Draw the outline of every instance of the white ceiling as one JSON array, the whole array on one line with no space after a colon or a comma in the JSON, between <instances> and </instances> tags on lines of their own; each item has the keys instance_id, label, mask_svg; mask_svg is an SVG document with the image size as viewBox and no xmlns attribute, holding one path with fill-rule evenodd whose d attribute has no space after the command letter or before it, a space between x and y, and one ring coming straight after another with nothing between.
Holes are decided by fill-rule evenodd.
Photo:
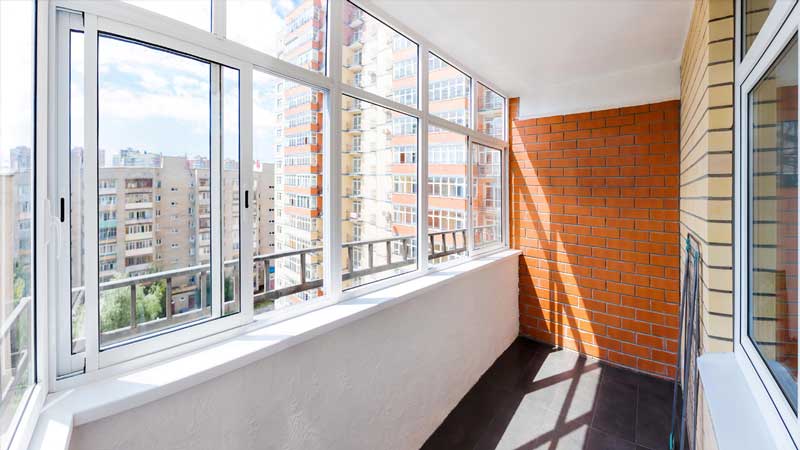
<instances>
[{"instance_id":1,"label":"white ceiling","mask_svg":"<svg viewBox=\"0 0 800 450\"><path fill-rule=\"evenodd\" d=\"M679 94L679 61L689 24L693 0L364 0L365 7L374 6L407 28L412 30L511 97L521 97L520 117L581 111L677 98Z\"/></svg>"}]
</instances>

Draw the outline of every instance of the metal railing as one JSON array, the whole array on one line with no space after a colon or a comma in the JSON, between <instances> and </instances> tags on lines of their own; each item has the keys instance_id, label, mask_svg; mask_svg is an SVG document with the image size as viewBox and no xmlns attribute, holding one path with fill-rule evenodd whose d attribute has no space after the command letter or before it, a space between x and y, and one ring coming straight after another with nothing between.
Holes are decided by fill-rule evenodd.
<instances>
[{"instance_id":1,"label":"metal railing","mask_svg":"<svg viewBox=\"0 0 800 450\"><path fill-rule=\"evenodd\" d=\"M208 285L211 265L206 264L99 283L100 294L125 289L129 291L130 305L130 323L118 329L101 331L101 341L104 346L140 335L211 316L211 306ZM254 256L254 303L267 302L305 291L322 288L323 278L310 279L307 269L308 265L319 263L312 258L320 258L324 248L321 246ZM411 235L342 243L342 249L348 255L342 279L350 280L403 267L416 262L415 236ZM467 229L429 232L429 246L428 259L433 260L467 252ZM153 320L140 321L137 312L137 291L161 281L165 282L164 307L163 316ZM297 258L297 269L294 274L300 279L291 286L273 287L271 268L276 266L274 262L284 258ZM174 311L175 280L181 278L192 280L193 276L193 281L177 287L188 293L194 291L199 298L195 308L178 313ZM234 282L233 298L223 302L223 315L239 310L241 295L239 287L240 283ZM237 281L240 273L238 258L224 263L226 275ZM72 288L72 301L73 309L84 296L84 287ZM376 259L378 249L384 250L386 255ZM81 349L83 338L76 340L76 349ZM356 257L357 248L367 252Z\"/></svg>"}]
</instances>

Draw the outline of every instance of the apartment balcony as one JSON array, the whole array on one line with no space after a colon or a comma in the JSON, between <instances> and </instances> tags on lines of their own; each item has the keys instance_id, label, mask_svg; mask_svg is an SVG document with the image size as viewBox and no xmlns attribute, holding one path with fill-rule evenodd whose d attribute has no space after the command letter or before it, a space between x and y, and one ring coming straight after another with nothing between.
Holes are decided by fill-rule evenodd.
<instances>
[{"instance_id":1,"label":"apartment balcony","mask_svg":"<svg viewBox=\"0 0 800 450\"><path fill-rule=\"evenodd\" d=\"M359 36L354 35L349 42L347 46L349 49L354 50L358 50L362 48L364 43L362 38Z\"/></svg>"},{"instance_id":2,"label":"apartment balcony","mask_svg":"<svg viewBox=\"0 0 800 450\"><path fill-rule=\"evenodd\" d=\"M344 109L344 112L351 113L358 112L362 112L364 106L360 100L350 100L350 101Z\"/></svg>"},{"instance_id":3,"label":"apartment balcony","mask_svg":"<svg viewBox=\"0 0 800 450\"><path fill-rule=\"evenodd\" d=\"M147 255L152 255L154 251L154 247L146 247L144 248L126 249L125 252L125 256L127 257Z\"/></svg>"},{"instance_id":4,"label":"apartment balcony","mask_svg":"<svg viewBox=\"0 0 800 450\"><path fill-rule=\"evenodd\" d=\"M0 119L4 147L0 153L0 222L9 243L0 250L0 450L280 449L285 450L746 450L800 449L798 360L800 170L797 144L800 7L795 0L545 1L486 0L213 2L210 19L178 1L167 17L160 2L88 2L19 0L5 9L1 37L15 44L0 56L0 66L15 67ZM89 74L88 87L86 103L71 86L76 75ZM68 208L80 203L94 215L81 221ZM74 142L70 124L81 124L89 139ZM265 24L275 39L248 42ZM211 221L211 192L221 208ZM243 129L228 126L239 110ZM220 19L227 38L216 39Z\"/></svg>"},{"instance_id":5,"label":"apartment balcony","mask_svg":"<svg viewBox=\"0 0 800 450\"><path fill-rule=\"evenodd\" d=\"M132 218L126 218L125 220L125 225L146 224L153 223L154 217L152 216L148 216L150 217Z\"/></svg>"},{"instance_id":6,"label":"apartment balcony","mask_svg":"<svg viewBox=\"0 0 800 450\"><path fill-rule=\"evenodd\" d=\"M153 207L153 203L151 202L141 202L137 203L126 203L125 205L125 209L127 210L144 209L152 209Z\"/></svg>"},{"instance_id":7,"label":"apartment balcony","mask_svg":"<svg viewBox=\"0 0 800 450\"><path fill-rule=\"evenodd\" d=\"M124 192L130 194L145 193L149 193L153 192L153 187L145 185L129 185L124 187Z\"/></svg>"},{"instance_id":8,"label":"apartment balcony","mask_svg":"<svg viewBox=\"0 0 800 450\"><path fill-rule=\"evenodd\" d=\"M129 273L138 273L145 272L150 270L152 266L151 263L143 263L141 264L135 264L129 265L125 267L125 271Z\"/></svg>"},{"instance_id":9,"label":"apartment balcony","mask_svg":"<svg viewBox=\"0 0 800 450\"><path fill-rule=\"evenodd\" d=\"M362 14L355 14L351 16L348 25L351 28L357 28L363 25L364 23L363 16Z\"/></svg>"},{"instance_id":10,"label":"apartment balcony","mask_svg":"<svg viewBox=\"0 0 800 450\"><path fill-rule=\"evenodd\" d=\"M345 123L341 132L353 135L358 135L362 134L363 131L360 123L347 122L349 123Z\"/></svg>"},{"instance_id":11,"label":"apartment balcony","mask_svg":"<svg viewBox=\"0 0 800 450\"><path fill-rule=\"evenodd\" d=\"M352 60L344 64L344 67L354 73L356 73L361 72L364 67L362 61L358 60Z\"/></svg>"},{"instance_id":12,"label":"apartment balcony","mask_svg":"<svg viewBox=\"0 0 800 450\"><path fill-rule=\"evenodd\" d=\"M117 226L117 219L110 219L104 220L100 219L102 220L98 220L98 228L116 228Z\"/></svg>"},{"instance_id":13,"label":"apartment balcony","mask_svg":"<svg viewBox=\"0 0 800 450\"><path fill-rule=\"evenodd\" d=\"M125 240L128 241L133 241L147 239L152 239L153 237L153 232L151 231L146 231L148 232L126 233L125 236Z\"/></svg>"}]
</instances>

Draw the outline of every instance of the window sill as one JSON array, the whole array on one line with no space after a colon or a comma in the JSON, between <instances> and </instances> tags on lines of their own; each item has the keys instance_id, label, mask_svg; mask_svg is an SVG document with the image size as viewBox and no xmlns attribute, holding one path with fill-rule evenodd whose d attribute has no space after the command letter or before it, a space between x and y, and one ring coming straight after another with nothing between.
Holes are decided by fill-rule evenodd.
<instances>
[{"instance_id":1,"label":"window sill","mask_svg":"<svg viewBox=\"0 0 800 450\"><path fill-rule=\"evenodd\" d=\"M718 450L747 450L757 448L794 448L783 425L770 423L767 415L761 413L756 393L751 389L751 381L743 371L734 353L708 353L698 358L698 368L705 398L709 411Z\"/></svg>"},{"instance_id":2,"label":"window sill","mask_svg":"<svg viewBox=\"0 0 800 450\"><path fill-rule=\"evenodd\" d=\"M52 394L48 397L37 423L29 449L68 450L72 428L120 413L192 387L253 363L271 355L418 296L432 289L449 283L503 260L516 257L521 253L517 250L504 249L458 265L280 322L249 331L207 348L108 379L93 381L76 388Z\"/></svg>"}]
</instances>

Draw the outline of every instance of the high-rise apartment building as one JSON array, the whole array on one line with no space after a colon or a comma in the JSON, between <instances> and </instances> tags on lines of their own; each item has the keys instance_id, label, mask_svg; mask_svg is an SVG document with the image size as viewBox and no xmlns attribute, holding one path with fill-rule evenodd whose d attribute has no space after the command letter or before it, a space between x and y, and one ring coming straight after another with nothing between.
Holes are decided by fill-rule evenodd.
<instances>
[{"instance_id":1,"label":"high-rise apartment building","mask_svg":"<svg viewBox=\"0 0 800 450\"><path fill-rule=\"evenodd\" d=\"M278 126L275 141L275 215L277 238L275 242L277 252L321 247L322 231L322 221L323 93L284 79L275 85ZM285 17L280 58L316 72L324 69L324 54L327 36L325 25L327 2L323 0L305 0ZM301 265L299 256L290 256L274 261L275 288L283 288L299 284ZM305 262L305 280L322 279L322 251L308 253ZM321 289L311 289L281 298L276 299L274 307L278 308L322 295Z\"/></svg>"},{"instance_id":2,"label":"high-rise apartment building","mask_svg":"<svg viewBox=\"0 0 800 450\"><path fill-rule=\"evenodd\" d=\"M171 156L128 149L124 149L113 155L109 164L102 160L98 169L98 272L101 283L159 272L209 265L211 260L211 189L208 159ZM222 214L223 236L221 244L227 267L239 257L239 162L225 160L223 164ZM253 172L259 195L254 199L258 207L252 209L255 229L253 242L254 254L272 249L274 234L269 212L272 208L273 168L271 164L258 163ZM172 315L201 308L202 289L208 287L205 281L208 268L192 274L183 274L170 279ZM73 286L80 285L83 275L82 208L72 207ZM234 301L232 282L226 279L225 300ZM73 164L80 164L81 151L77 148L73 153ZM80 192L81 182L73 185L73 195Z\"/></svg>"}]
</instances>

